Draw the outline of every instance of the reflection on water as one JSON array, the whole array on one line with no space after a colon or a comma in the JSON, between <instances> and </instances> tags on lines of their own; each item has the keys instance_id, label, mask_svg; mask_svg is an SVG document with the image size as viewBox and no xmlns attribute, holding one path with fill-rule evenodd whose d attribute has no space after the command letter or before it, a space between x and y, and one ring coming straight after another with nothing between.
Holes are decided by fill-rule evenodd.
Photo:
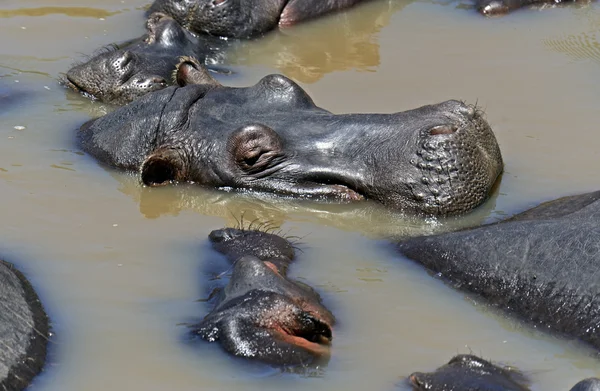
<instances>
[{"instance_id":1,"label":"reflection on water","mask_svg":"<svg viewBox=\"0 0 600 391\"><path fill-rule=\"evenodd\" d=\"M0 18L9 18L19 16L23 16L36 17L54 14L62 14L71 17L80 17L103 18L115 15L120 13L120 11L110 12L102 9L85 7L39 7L37 8L25 8L0 10Z\"/></svg>"},{"instance_id":2,"label":"reflection on water","mask_svg":"<svg viewBox=\"0 0 600 391\"><path fill-rule=\"evenodd\" d=\"M73 7L92 7L114 15L96 18L57 13L2 18L1 29L0 66L0 255L10 256L34 283L51 314L56 337L53 360L31 391L176 390L389 390L412 371L435 369L455 354L472 352L519 367L532 374L533 391L566 390L583 377L600 375L598 361L572 341L561 341L506 317L444 285L417 266L397 256L386 237L431 232L496 220L557 196L596 190L599 134L597 130L597 104L600 69L594 61L578 61L550 50L543 40L568 39L565 47L582 57L595 58L600 6L517 13L501 18L485 19L450 0L442 2L400 0L374 1L356 10L240 45L238 85L251 85L268 72L281 70L309 84L307 90L319 105L335 112L395 112L454 97L481 104L501 146L507 169L491 200L468 216L444 221L423 221L402 216L370 203L335 205L224 192L190 186L143 189L135 176L104 169L74 143L75 130L85 121L113 109L61 88L53 80L84 53L144 34L142 9L149 0L76 0ZM338 318L330 364L313 378L244 366L209 344L187 344L184 324L196 322L208 311L200 302L212 285L206 270L222 270L224 260L211 250L206 238L210 230L237 223L243 215L245 221L270 222L304 242L289 275L315 287ZM1 12L57 6L51 0L1 0Z\"/></svg>"},{"instance_id":3,"label":"reflection on water","mask_svg":"<svg viewBox=\"0 0 600 391\"><path fill-rule=\"evenodd\" d=\"M328 73L340 70L355 69L363 71L375 71L380 62L378 34L382 28L388 24L392 15L407 5L408 1L385 0L365 4L350 13L335 14L326 18L326 22L319 20L301 25L295 28L272 33L258 42L248 45L242 44L237 53L237 63L244 65L260 64L273 67L290 78L305 83L314 83Z\"/></svg>"},{"instance_id":4,"label":"reflection on water","mask_svg":"<svg viewBox=\"0 0 600 391\"><path fill-rule=\"evenodd\" d=\"M228 226L238 226L241 218L247 222L264 223L278 227L283 225L286 221L299 219L344 230L357 231L372 237L399 237L440 232L467 226L474 226L482 224L495 207L495 199L498 195L496 187L491 199L478 208L466 218L452 218L442 219L434 218L424 219L388 210L373 202L362 202L341 204L284 198L269 194L262 194L238 192L228 192L204 188L193 185L179 185L155 188L141 187L137 176L112 172L112 176L119 181L118 190L133 198L139 205L139 211L147 218L153 219L165 215L176 216L185 211L191 211L205 215L222 217Z\"/></svg>"}]
</instances>

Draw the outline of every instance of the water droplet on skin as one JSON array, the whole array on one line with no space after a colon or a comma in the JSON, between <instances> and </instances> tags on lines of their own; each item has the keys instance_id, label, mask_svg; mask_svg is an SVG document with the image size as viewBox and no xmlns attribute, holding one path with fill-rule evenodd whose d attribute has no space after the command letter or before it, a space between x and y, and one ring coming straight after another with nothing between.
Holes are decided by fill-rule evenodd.
<instances>
[{"instance_id":1,"label":"water droplet on skin","mask_svg":"<svg viewBox=\"0 0 600 391\"><path fill-rule=\"evenodd\" d=\"M13 129L18 130L24 130L27 128L24 126L18 125L13 127L15 128Z\"/></svg>"}]
</instances>

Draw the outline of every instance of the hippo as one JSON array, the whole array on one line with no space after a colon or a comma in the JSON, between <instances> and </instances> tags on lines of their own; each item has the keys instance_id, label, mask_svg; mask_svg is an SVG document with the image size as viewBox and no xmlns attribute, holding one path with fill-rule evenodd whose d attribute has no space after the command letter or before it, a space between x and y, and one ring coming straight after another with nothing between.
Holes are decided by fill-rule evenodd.
<instances>
[{"instance_id":1,"label":"hippo","mask_svg":"<svg viewBox=\"0 0 600 391\"><path fill-rule=\"evenodd\" d=\"M393 114L354 114L336 115L316 106L306 92L294 82L281 75L268 75L251 87L233 88L202 82L209 76L197 61L184 60L178 67L177 85L147 95L102 117L86 122L80 129L78 136L82 148L102 162L116 168L137 171L144 186L158 186L176 182L190 182L219 189L273 193L284 196L349 202L370 199L403 212L438 216L464 213L480 205L486 198L503 169L501 153L493 132L478 108L453 100Z\"/></svg>"},{"instance_id":2,"label":"hippo","mask_svg":"<svg viewBox=\"0 0 600 391\"><path fill-rule=\"evenodd\" d=\"M292 243L282 237L264 231L227 228L211 232L209 237L214 249L226 256L233 263L230 281L219 293L214 308L200 323L194 326L192 333L209 342L219 341L224 349L232 355L260 361L271 365L282 366L316 365L327 361L330 355L330 346L335 319L331 312L322 305L320 296L310 286L288 279L287 270L294 257L294 249Z\"/></svg>"},{"instance_id":3,"label":"hippo","mask_svg":"<svg viewBox=\"0 0 600 391\"><path fill-rule=\"evenodd\" d=\"M45 311L36 293L27 278L12 264L0 259L0 390L17 391L25 389L42 369L46 359L46 352L49 335L49 322Z\"/></svg>"},{"instance_id":4,"label":"hippo","mask_svg":"<svg viewBox=\"0 0 600 391\"><path fill-rule=\"evenodd\" d=\"M500 222L469 229L426 237L419 237L402 240L396 245L401 253L440 276L456 288L479 296L492 305L537 326L549 329L560 335L580 340L600 350L600 191L578 195L565 197L545 203Z\"/></svg>"},{"instance_id":5,"label":"hippo","mask_svg":"<svg viewBox=\"0 0 600 391\"><path fill-rule=\"evenodd\" d=\"M258 36L277 28L285 28L306 20L315 18L325 14L349 8L369 0L243 0L156 0L150 7L148 12L162 12L172 17L186 28L193 32L233 38L249 38Z\"/></svg>"},{"instance_id":6,"label":"hippo","mask_svg":"<svg viewBox=\"0 0 600 391\"><path fill-rule=\"evenodd\" d=\"M197 37L181 27L175 20L161 13L152 13L146 21L147 34L122 45L114 45L99 51L86 62L73 66L61 80L64 85L89 97L107 103L122 105L128 103L150 92L159 90L173 84L172 76L180 57L191 56L211 64L223 61L225 50L231 44L227 41L207 36ZM211 66L216 72L227 73L227 69Z\"/></svg>"},{"instance_id":7,"label":"hippo","mask_svg":"<svg viewBox=\"0 0 600 391\"><path fill-rule=\"evenodd\" d=\"M454 357L445 365L430 373L416 372L409 376L409 382L414 391L529 391L529 380L519 371L512 367L501 367L479 357L469 354L461 354ZM570 391L600 391L600 379L590 378L580 381Z\"/></svg>"},{"instance_id":8,"label":"hippo","mask_svg":"<svg viewBox=\"0 0 600 391\"><path fill-rule=\"evenodd\" d=\"M486 360L470 354L462 354L454 357L445 365L430 373L416 372L409 376L409 382L415 391L512 391L529 391L527 379L523 374L511 367L500 367Z\"/></svg>"},{"instance_id":9,"label":"hippo","mask_svg":"<svg viewBox=\"0 0 600 391\"><path fill-rule=\"evenodd\" d=\"M536 5L543 6L554 6L571 3L585 3L591 0L476 0L476 9L482 14L486 16L497 16L506 14L519 8Z\"/></svg>"}]
</instances>

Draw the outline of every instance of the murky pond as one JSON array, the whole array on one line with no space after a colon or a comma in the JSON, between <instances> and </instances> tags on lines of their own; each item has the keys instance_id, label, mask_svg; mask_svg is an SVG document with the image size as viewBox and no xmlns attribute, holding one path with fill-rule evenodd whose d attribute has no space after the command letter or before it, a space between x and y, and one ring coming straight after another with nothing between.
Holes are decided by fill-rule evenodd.
<instances>
[{"instance_id":1,"label":"murky pond","mask_svg":"<svg viewBox=\"0 0 600 391\"><path fill-rule=\"evenodd\" d=\"M335 390L388 390L414 370L432 370L458 352L472 352L522 368L531 375L534 390L565 390L585 376L600 376L600 363L574 342L559 340L495 313L445 285L393 252L385 238L391 235L413 234L496 220L551 198L597 189L600 134L597 129L600 73L600 5L523 11L498 19L482 19L468 5L453 1L377 1L350 12L241 45L232 57L239 75L230 84L247 85L272 72L282 72L303 84L318 104L334 112L394 112L452 98L475 102L485 109L502 148L507 169L491 200L466 218L439 221L404 218L372 205L325 205L221 193L188 186L154 189L141 188L134 177L105 169L75 146L73 134L78 125L109 108L58 87L56 77L99 46L143 35L143 9L148 0L67 0L3 0L0 4L0 244L1 255L19 265L33 281L52 317L54 334L49 364L31 390L269 390L292 389ZM186 325L198 321L208 310L199 300L207 295L212 267L222 261L205 240L210 230L235 223L243 213L245 220L270 221L305 243L291 274L317 288L340 321L334 336L332 361L322 370L303 377L240 364L209 343L186 344Z\"/></svg>"}]
</instances>

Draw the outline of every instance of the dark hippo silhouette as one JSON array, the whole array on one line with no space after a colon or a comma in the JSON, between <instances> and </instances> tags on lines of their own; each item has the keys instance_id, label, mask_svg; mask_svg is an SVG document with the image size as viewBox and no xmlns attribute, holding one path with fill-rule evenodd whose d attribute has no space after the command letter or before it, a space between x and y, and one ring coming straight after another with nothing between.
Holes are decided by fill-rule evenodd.
<instances>
[{"instance_id":1,"label":"dark hippo silhouette","mask_svg":"<svg viewBox=\"0 0 600 391\"><path fill-rule=\"evenodd\" d=\"M162 12L171 16L186 28L194 32L227 37L248 38L259 35L279 27L286 27L329 13L352 7L368 0L227 0L156 0L147 12Z\"/></svg>"},{"instance_id":2,"label":"dark hippo silhouette","mask_svg":"<svg viewBox=\"0 0 600 391\"><path fill-rule=\"evenodd\" d=\"M183 28L171 18L163 14L153 13L146 22L147 33L143 36L121 45L113 45L101 50L86 61L72 67L61 81L67 86L88 96L103 102L122 105L132 101L150 92L159 90L173 84L173 73L182 56L192 56L210 64L221 62L230 43L224 40L208 36L195 36ZM223 72L222 68L216 70Z\"/></svg>"},{"instance_id":3,"label":"dark hippo silhouette","mask_svg":"<svg viewBox=\"0 0 600 391\"><path fill-rule=\"evenodd\" d=\"M224 189L244 189L290 196L353 201L368 198L405 212L444 215L464 213L481 204L487 197L503 168L500 150L494 135L480 111L459 101L450 101L393 114L358 114L336 115L316 106L304 90L283 75L268 75L252 87L231 88L207 84L188 84L209 77L198 63L185 60L178 69L177 78L180 85L149 94L113 112L84 124L78 134L83 148L102 162L118 168L139 171L142 183L151 186L186 181Z\"/></svg>"},{"instance_id":4,"label":"dark hippo silhouette","mask_svg":"<svg viewBox=\"0 0 600 391\"><path fill-rule=\"evenodd\" d=\"M516 391L529 391L529 381L522 373L512 367L501 367L481 358L471 355L457 355L446 364L433 372L426 373L416 372L409 376L409 381L414 391ZM570 391L600 391L600 379L590 378L576 384Z\"/></svg>"},{"instance_id":5,"label":"dark hippo silhouette","mask_svg":"<svg viewBox=\"0 0 600 391\"><path fill-rule=\"evenodd\" d=\"M0 390L17 391L25 389L36 375L41 371L46 359L46 348L49 336L49 326L48 319L40 301L27 279L10 263L0 260Z\"/></svg>"},{"instance_id":6,"label":"dark hippo silhouette","mask_svg":"<svg viewBox=\"0 0 600 391\"><path fill-rule=\"evenodd\" d=\"M562 335L580 339L600 350L600 191L590 193L562 198L542 204L502 222L446 234L408 239L400 242L397 247L407 257L420 263L459 289L477 294L493 305L516 315L533 324L547 327Z\"/></svg>"},{"instance_id":7,"label":"dark hippo silhouette","mask_svg":"<svg viewBox=\"0 0 600 391\"><path fill-rule=\"evenodd\" d=\"M287 270L294 257L294 250L290 242L279 236L259 231L228 228L211 232L209 236L214 248L228 257L234 263L230 281L221 291L214 308L194 329L193 333L210 342L219 341L225 350L233 355L257 360L275 365L305 365L321 362L329 358L334 317L321 303L321 297L310 287L287 278Z\"/></svg>"},{"instance_id":8,"label":"dark hippo silhouette","mask_svg":"<svg viewBox=\"0 0 600 391\"><path fill-rule=\"evenodd\" d=\"M589 3L591 0L476 0L476 7L481 14L488 16L497 16L506 14L516 9L528 6L554 6L571 3Z\"/></svg>"},{"instance_id":9,"label":"dark hippo silhouette","mask_svg":"<svg viewBox=\"0 0 600 391\"><path fill-rule=\"evenodd\" d=\"M473 355L457 355L450 360L447 364L430 373L416 372L409 376L409 381L415 391L423 390L432 391L528 391L528 381L523 374L511 367L502 367L495 365L488 361Z\"/></svg>"}]
</instances>

